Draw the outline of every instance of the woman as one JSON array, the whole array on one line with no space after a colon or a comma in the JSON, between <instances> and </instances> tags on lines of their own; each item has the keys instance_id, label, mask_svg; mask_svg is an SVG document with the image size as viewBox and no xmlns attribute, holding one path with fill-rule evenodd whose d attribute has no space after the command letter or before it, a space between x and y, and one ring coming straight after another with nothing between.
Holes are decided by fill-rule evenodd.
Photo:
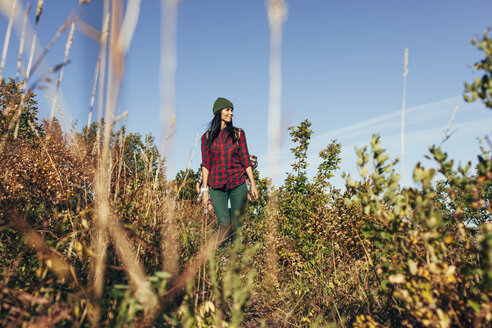
<instances>
[{"instance_id":1,"label":"woman","mask_svg":"<svg viewBox=\"0 0 492 328\"><path fill-rule=\"evenodd\" d=\"M258 192L254 178L252 166L250 160L244 131L232 125L233 105L229 100L220 97L214 102L213 109L214 117L211 122L209 130L201 138L202 162L202 185L201 189L203 206L207 207L210 199L217 219L220 234L229 237L235 237L237 230L241 225L246 203L247 189L245 182L245 173L251 184L251 195L254 200L258 200ZM229 201L231 206L230 212L228 206Z\"/></svg>"}]
</instances>

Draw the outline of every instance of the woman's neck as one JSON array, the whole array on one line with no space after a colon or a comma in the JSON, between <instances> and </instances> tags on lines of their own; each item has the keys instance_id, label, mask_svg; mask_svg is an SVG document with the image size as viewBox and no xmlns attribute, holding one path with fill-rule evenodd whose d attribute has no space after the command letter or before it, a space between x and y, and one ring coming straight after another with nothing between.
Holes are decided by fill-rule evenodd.
<instances>
[{"instance_id":1,"label":"woman's neck","mask_svg":"<svg viewBox=\"0 0 492 328\"><path fill-rule=\"evenodd\" d=\"M223 130L227 125L224 121L221 121L221 128L219 129Z\"/></svg>"}]
</instances>

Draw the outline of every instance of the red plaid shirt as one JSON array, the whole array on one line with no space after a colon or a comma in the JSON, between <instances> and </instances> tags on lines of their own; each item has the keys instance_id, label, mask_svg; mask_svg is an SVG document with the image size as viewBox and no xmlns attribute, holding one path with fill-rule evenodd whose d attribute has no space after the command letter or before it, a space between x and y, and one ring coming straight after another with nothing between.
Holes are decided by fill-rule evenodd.
<instances>
[{"instance_id":1,"label":"red plaid shirt","mask_svg":"<svg viewBox=\"0 0 492 328\"><path fill-rule=\"evenodd\" d=\"M251 165L244 131L239 129L239 139L237 143L234 143L225 130L221 130L218 136L214 141L209 149L207 143L207 132L202 137L201 143L202 157L202 166L209 170L208 186L214 189L232 189L244 183L245 169Z\"/></svg>"}]
</instances>

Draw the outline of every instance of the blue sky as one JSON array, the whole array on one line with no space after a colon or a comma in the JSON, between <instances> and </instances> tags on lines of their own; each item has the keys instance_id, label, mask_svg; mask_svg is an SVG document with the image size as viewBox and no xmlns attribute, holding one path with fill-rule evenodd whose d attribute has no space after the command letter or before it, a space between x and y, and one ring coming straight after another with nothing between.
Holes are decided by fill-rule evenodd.
<instances>
[{"instance_id":1,"label":"blue sky","mask_svg":"<svg viewBox=\"0 0 492 328\"><path fill-rule=\"evenodd\" d=\"M342 142L342 170L355 174L355 147L368 144L373 133L380 132L383 144L393 156L400 156L400 128L403 79L403 56L405 47L409 48L409 67L406 96L406 177L410 182L412 168L419 160L429 164L424 158L430 145L439 144L455 108L459 106L451 129L456 131L442 147L459 161L473 160L480 149L476 139L492 133L492 112L479 104L464 104L461 99L464 81L472 81L477 75L471 67L482 55L470 43L470 39L481 35L484 29L491 26L492 1L486 0L454 1L436 0L432 1L364 1L292 0L288 3L288 14L283 31L282 56L282 124L285 135L282 141L281 172L289 170L291 144L286 128L308 118L314 131L310 153L310 170L314 171L318 162L316 154L334 138ZM182 0L178 8L176 93L177 105L177 132L173 139L174 149L169 159L169 177L188 165L188 157L195 144L196 135L204 132L212 116L212 103L218 96L233 100L235 107L234 124L246 130L250 153L259 155L260 173L267 174L267 138L269 31L265 1L223 0ZM139 19L126 61L124 80L117 109L118 113L129 111L128 129L144 134L151 133L159 139L161 135L159 80L161 1L142 0ZM63 99L59 102L61 109L57 116L69 126L76 119L81 127L87 122L92 84L99 45L77 30L62 83ZM39 35L41 46L46 45L78 1L47 0L40 20ZM102 0L84 6L82 19L96 28L101 29ZM4 76L15 75L19 28L11 38ZM47 57L45 68L63 62L63 53L68 32L64 32ZM38 89L41 115L48 117L51 107L44 99L44 92ZM0 19L0 35L4 38L8 18L3 14ZM197 148L191 165L195 170L200 164L200 152ZM334 180L337 185L343 184L338 173ZM34 11L29 20L34 25ZM18 0L25 6L27 0Z\"/></svg>"}]
</instances>

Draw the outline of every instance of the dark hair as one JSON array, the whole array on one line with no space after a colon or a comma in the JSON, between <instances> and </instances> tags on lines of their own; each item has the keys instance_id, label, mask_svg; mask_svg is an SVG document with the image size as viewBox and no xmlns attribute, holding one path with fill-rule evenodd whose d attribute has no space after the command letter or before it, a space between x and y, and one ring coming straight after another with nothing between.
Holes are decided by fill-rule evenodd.
<instances>
[{"instance_id":1,"label":"dark hair","mask_svg":"<svg viewBox=\"0 0 492 328\"><path fill-rule=\"evenodd\" d=\"M215 114L214 117L210 123L210 124L208 131L207 146L210 150L211 145L218 136L221 130L221 114L222 110L218 110ZM233 143L235 143L238 141L235 132L234 134L235 129L233 125L231 119L231 122L226 122L226 126L225 129L229 137L232 139Z\"/></svg>"}]
</instances>

